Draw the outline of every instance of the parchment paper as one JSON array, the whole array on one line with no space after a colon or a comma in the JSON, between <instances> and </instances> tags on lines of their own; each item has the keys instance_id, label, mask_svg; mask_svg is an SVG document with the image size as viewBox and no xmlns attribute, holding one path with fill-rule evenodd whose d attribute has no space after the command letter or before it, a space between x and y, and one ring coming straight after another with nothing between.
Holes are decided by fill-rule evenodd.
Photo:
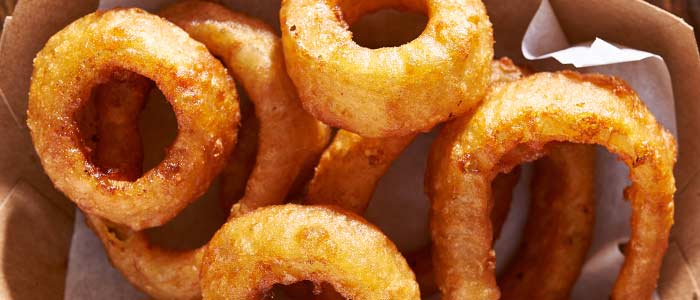
<instances>
[{"instance_id":1,"label":"parchment paper","mask_svg":"<svg viewBox=\"0 0 700 300\"><path fill-rule=\"evenodd\" d=\"M599 39L580 45L572 45L568 42L548 1L544 0L529 27L522 44L523 55L531 61L536 70L552 70L577 67L581 72L597 72L619 76L624 79L640 94L659 121L675 135L676 125L670 77L663 60L656 55L611 44ZM596 170L596 223L594 241L582 275L574 288L573 299L607 299L623 259L618 244L626 242L629 236L630 207L622 195L623 188L628 184L626 167L605 150L599 148ZM380 182L365 217L380 227L403 250L414 250L426 245L429 240L427 221L429 202L423 191L423 179L428 149L437 132L420 135L397 160ZM145 295L135 290L109 265L101 245L79 217L76 221L66 285L66 299L95 299L110 295L107 299L146 299ZM497 256L497 270L501 271L520 242L521 230L526 220L528 204L530 169L526 164L520 184L516 188L513 206L500 238L495 245ZM223 1L231 8L260 18L278 27L277 15L278 0L259 1ZM136 5L153 12L171 0L150 1L147 7L137 1L101 1L100 8ZM207 205L206 211L216 211Z\"/></svg>"}]
</instances>

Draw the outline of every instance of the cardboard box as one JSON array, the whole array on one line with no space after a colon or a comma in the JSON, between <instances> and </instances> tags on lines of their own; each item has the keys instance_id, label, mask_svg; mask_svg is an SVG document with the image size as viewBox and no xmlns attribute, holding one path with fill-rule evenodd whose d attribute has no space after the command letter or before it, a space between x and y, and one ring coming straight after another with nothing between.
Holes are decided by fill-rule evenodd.
<instances>
[{"instance_id":1,"label":"cardboard box","mask_svg":"<svg viewBox=\"0 0 700 300\"><path fill-rule=\"evenodd\" d=\"M25 124L27 95L32 67L32 59L50 36L74 20L97 9L98 1L38 0L19 0L4 24L0 41L0 156L0 299L63 299L66 269L74 219L74 205L55 190L43 171L36 156ZM620 0L596 0L580 1L552 0L551 3L559 16L568 39L573 43L591 40L596 37L660 55L665 59L672 78L679 139L679 157L675 172L678 190L676 196L676 219L659 285L661 299L699 299L700 291L697 281L700 277L700 236L693 233L700 227L700 168L700 101L700 60L692 28L678 18L642 1ZM538 7L540 0L522 0L518 1L492 0L486 2L494 27L496 43L496 57L508 56L521 63L525 63L520 50L520 44L528 24ZM242 1L240 9L278 27L276 15L279 1ZM148 1L148 7L158 8L163 1Z\"/></svg>"}]
</instances>

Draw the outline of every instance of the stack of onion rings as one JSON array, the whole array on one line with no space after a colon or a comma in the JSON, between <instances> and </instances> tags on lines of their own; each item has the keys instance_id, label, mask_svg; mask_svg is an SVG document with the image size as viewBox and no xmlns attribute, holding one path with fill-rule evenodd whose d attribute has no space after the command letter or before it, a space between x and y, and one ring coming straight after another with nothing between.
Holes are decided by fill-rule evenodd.
<instances>
[{"instance_id":1,"label":"stack of onion rings","mask_svg":"<svg viewBox=\"0 0 700 300\"><path fill-rule=\"evenodd\" d=\"M483 3L477 0L373 1L358 1L284 0L280 13L282 38L288 71L298 90L304 107L314 116L325 123L368 137L404 136L420 131L427 131L440 122L462 115L480 102L489 83L490 63L493 57L493 40L492 29ZM364 14L388 7L427 13L429 18L426 28L420 36L407 44L397 47L370 49L362 47L353 42L348 26Z\"/></svg>"},{"instance_id":2,"label":"stack of onion rings","mask_svg":"<svg viewBox=\"0 0 700 300\"><path fill-rule=\"evenodd\" d=\"M602 75L583 75L567 71L559 73L539 73L502 86L491 91L482 105L471 114L445 126L433 146L428 163L427 182L428 192L432 201L431 222L437 278L444 299L497 299L499 295L494 272L491 222L489 216L490 182L501 171L539 156L549 142L568 142L603 145L618 156L630 169L631 186L624 191L633 208L631 239L625 253L626 258L612 293L612 299L648 299L652 295L668 240L668 235L673 219L673 194L675 190L673 173L676 151L675 142L671 134L660 126L634 91L619 79ZM518 147L529 149L520 159L503 160L504 155Z\"/></svg>"},{"instance_id":3,"label":"stack of onion rings","mask_svg":"<svg viewBox=\"0 0 700 300\"><path fill-rule=\"evenodd\" d=\"M202 293L204 299L261 299L273 284L290 284L307 279L317 285L325 282L330 284L347 299L367 300L384 299L420 300L418 286L408 265L391 241L377 229L358 216L327 207L288 204L283 206L269 206L232 219L217 232L210 242L203 259L201 275Z\"/></svg>"}]
</instances>

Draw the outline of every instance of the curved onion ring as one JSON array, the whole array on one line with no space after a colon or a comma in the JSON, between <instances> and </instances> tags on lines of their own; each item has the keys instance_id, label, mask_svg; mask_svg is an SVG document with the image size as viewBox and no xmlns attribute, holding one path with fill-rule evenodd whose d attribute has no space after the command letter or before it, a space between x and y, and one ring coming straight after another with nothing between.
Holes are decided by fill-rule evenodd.
<instances>
[{"instance_id":1,"label":"curved onion ring","mask_svg":"<svg viewBox=\"0 0 700 300\"><path fill-rule=\"evenodd\" d=\"M29 96L28 123L36 150L47 173L56 187L85 211L137 230L164 224L192 201L204 193L209 184L222 168L235 142L238 117L238 103L234 83L222 65L199 43L190 38L184 31L158 17L137 9L117 9L90 14L77 20L50 38L46 45L36 56ZM138 73L154 80L173 107L177 118L179 132L162 162L134 182L114 180L105 175L108 171L99 169L86 158L85 147L81 144L75 119L76 111L88 101L92 87L109 80L113 72L123 69Z\"/></svg>"},{"instance_id":2,"label":"curved onion ring","mask_svg":"<svg viewBox=\"0 0 700 300\"><path fill-rule=\"evenodd\" d=\"M163 15L174 20L210 47L211 51L219 56L243 84L255 106L256 114L260 122L259 143L255 166L247 184L246 194L231 214L243 213L261 206L283 202L291 182L307 160L318 155L328 137L328 130L326 126L316 121L300 108L293 88L282 66L282 56L279 43L269 28L261 23L234 13L219 5L205 2L185 2L171 6L163 11ZM206 246L190 251L172 251L151 245L144 232L136 232L107 223L93 217L88 217L90 224L101 239L114 266L118 269L138 288L159 299L196 299L200 297L199 281L198 277L201 255ZM278 177L285 173L288 177Z\"/></svg>"},{"instance_id":3,"label":"curved onion ring","mask_svg":"<svg viewBox=\"0 0 700 300\"><path fill-rule=\"evenodd\" d=\"M624 191L633 208L631 239L626 251L626 258L612 293L612 299L649 299L653 292L673 219L673 195L675 188L672 170L676 156L675 142L671 134L660 126L633 90L622 81L615 78L601 75L582 75L572 72L540 73L502 86L490 92L482 106L469 115L445 126L433 146L428 165L427 188L432 201L431 216L431 228L434 245L434 261L438 271L436 275L444 299L498 299L499 293L495 278L491 223L489 216L490 183L500 170L507 169L523 161L502 162L503 155L518 146L531 148L535 155L549 142L568 142L603 145L629 166L632 185Z\"/></svg>"},{"instance_id":4,"label":"curved onion ring","mask_svg":"<svg viewBox=\"0 0 700 300\"><path fill-rule=\"evenodd\" d=\"M547 155L534 163L535 170L531 188L532 194L528 216L521 245L502 275L497 280L502 293L501 299L527 299L558 300L570 298L571 290L579 276L592 240L594 216L594 179L595 149L590 145L566 144L548 145ZM492 210L492 223L499 224L493 218L494 214Z\"/></svg>"},{"instance_id":5,"label":"curved onion ring","mask_svg":"<svg viewBox=\"0 0 700 300\"><path fill-rule=\"evenodd\" d=\"M298 90L305 109L321 121L367 137L405 136L420 131L428 131L437 124L465 113L481 101L489 83L490 63L493 57L493 38L491 25L482 2L477 0L366 1L284 0L280 12L282 38L288 71ZM398 47L370 49L359 46L352 39L352 32L347 28L363 15L387 7L427 13L429 20L423 33L411 42Z\"/></svg>"},{"instance_id":6,"label":"curved onion ring","mask_svg":"<svg viewBox=\"0 0 700 300\"><path fill-rule=\"evenodd\" d=\"M212 53L222 59L237 81L241 82L253 102L256 116L260 123L259 134L258 155L252 172L247 182L245 196L239 202L236 209L241 214L258 207L279 203L287 194L294 180L307 161L318 156L326 145L330 134L330 129L316 120L302 109L292 83L286 73L282 45L272 29L263 22L235 13L218 4L201 1L183 1L165 9L159 14L184 29L193 38L205 44Z\"/></svg>"},{"instance_id":7,"label":"curved onion ring","mask_svg":"<svg viewBox=\"0 0 700 300\"><path fill-rule=\"evenodd\" d=\"M210 242L202 262L201 282L203 298L208 300L223 299L262 299L267 291L276 283L287 284L308 280L318 285L326 281L347 299L365 300L386 299L420 299L418 287L413 274L403 258L391 241L376 228L358 216L344 213L328 207L287 204L282 206L268 206L238 217L233 218L216 233Z\"/></svg>"},{"instance_id":8,"label":"curved onion ring","mask_svg":"<svg viewBox=\"0 0 700 300\"><path fill-rule=\"evenodd\" d=\"M369 204L379 179L384 175L391 164L413 140L416 135L411 135L403 137L375 138L366 138L342 129L337 132L330 145L323 153L317 166L313 177L308 186L308 190L304 200L306 204L312 204L335 205L358 214L363 214Z\"/></svg>"}]
</instances>

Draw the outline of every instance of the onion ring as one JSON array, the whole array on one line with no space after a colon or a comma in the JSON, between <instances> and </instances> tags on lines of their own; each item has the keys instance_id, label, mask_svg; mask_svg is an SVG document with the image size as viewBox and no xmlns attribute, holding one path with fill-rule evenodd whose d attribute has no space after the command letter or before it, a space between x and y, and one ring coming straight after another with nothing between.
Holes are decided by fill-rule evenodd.
<instances>
[{"instance_id":1,"label":"onion ring","mask_svg":"<svg viewBox=\"0 0 700 300\"><path fill-rule=\"evenodd\" d=\"M391 241L376 228L358 216L341 212L329 207L307 206L289 204L281 206L268 206L238 217L233 218L214 235L203 258L201 276L202 294L204 299L261 299L274 283L290 284L304 280L313 281L317 286L326 281L348 299L364 300L389 299L420 299L418 287L413 274L403 258Z\"/></svg>"},{"instance_id":2,"label":"onion ring","mask_svg":"<svg viewBox=\"0 0 700 300\"><path fill-rule=\"evenodd\" d=\"M498 279L498 283L502 293L501 299L527 299L558 300L570 298L571 291L581 271L589 248L592 241L594 216L594 181L595 149L588 145L566 144L548 145L547 155L534 163L535 170L532 185L532 194L528 216L521 245L515 256ZM492 210L492 222L496 225L498 221L493 220L494 214Z\"/></svg>"},{"instance_id":3,"label":"onion ring","mask_svg":"<svg viewBox=\"0 0 700 300\"><path fill-rule=\"evenodd\" d=\"M431 228L434 245L434 260L437 270L436 278L444 299L497 299L499 295L494 272L494 257L492 249L492 233L489 215L490 182L500 170L534 157L524 157L518 162L502 163L502 156L518 145L531 148L536 155L548 142L568 142L603 145L617 155L630 169L631 186L625 190L625 195L631 202L633 210L631 239L626 251L626 258L612 293L612 299L649 299L656 285L662 258L668 243L668 234L673 221L673 195L675 191L673 168L676 157L676 146L673 136L660 126L634 91L617 78L601 75L583 75L566 71L558 73L539 73L502 86L490 92L483 104L471 114L444 127L432 148L428 165L427 188L432 202L431 215Z\"/></svg>"},{"instance_id":4,"label":"onion ring","mask_svg":"<svg viewBox=\"0 0 700 300\"><path fill-rule=\"evenodd\" d=\"M305 109L324 123L368 137L404 136L420 131L428 131L437 124L465 113L481 101L489 83L490 63L493 57L493 39L492 28L483 3L477 0L373 1L358 1L284 0L280 12L282 38L288 71L298 90ZM423 33L411 42L398 47L368 49L354 43L348 27L363 15L387 7L427 13L429 20Z\"/></svg>"},{"instance_id":5,"label":"onion ring","mask_svg":"<svg viewBox=\"0 0 700 300\"><path fill-rule=\"evenodd\" d=\"M137 9L116 9L108 11L92 13L75 21L49 39L45 46L36 56L29 95L27 123L37 152L46 172L56 187L85 211L137 230L164 224L205 191L209 184L222 168L234 145L238 118L238 103L234 83L222 65L199 43L193 40L182 30L158 17ZM76 111L88 101L91 88L110 79L112 73L122 69L132 71L154 80L173 107L177 118L179 133L162 162L134 182L113 180L86 158L85 146L81 144L75 118Z\"/></svg>"},{"instance_id":6,"label":"onion ring","mask_svg":"<svg viewBox=\"0 0 700 300\"><path fill-rule=\"evenodd\" d=\"M263 22L235 13L221 5L203 1L182 1L163 10L160 15L184 29L193 38L205 44L212 53L222 59L237 81L241 82L254 104L255 113L260 123L258 153L255 165L246 185L245 195L238 203L235 209L240 213L262 206L277 204L286 196L293 182L307 161L318 156L326 145L330 134L330 129L305 112L300 104L292 83L286 73L281 43L270 27Z\"/></svg>"},{"instance_id":7,"label":"onion ring","mask_svg":"<svg viewBox=\"0 0 700 300\"><path fill-rule=\"evenodd\" d=\"M416 135L412 135L401 137L377 138L366 138L345 130L339 130L328 148L324 151L316 168L314 176L309 184L304 204L312 204L335 205L358 214L363 214L369 204L379 179L384 175L391 164L413 140Z\"/></svg>"},{"instance_id":8,"label":"onion ring","mask_svg":"<svg viewBox=\"0 0 700 300\"><path fill-rule=\"evenodd\" d=\"M215 54L219 55L248 91L260 123L259 144L252 175L248 180L245 196L240 199L232 214L240 214L267 204L282 203L295 176L311 157L316 157L325 144L329 131L327 127L314 119L301 109L292 85L283 69L281 46L270 29L261 23L234 13L219 5L205 2L189 1L173 5L165 9L162 14L185 28L194 38L202 40ZM100 238L114 266L121 271L130 282L153 297L161 299L196 299L200 297L199 278L200 259L206 245L191 251L174 251L151 245L144 232L135 232L93 217L88 217L89 224ZM271 174L267 179L263 174ZM289 177L280 177L283 173Z\"/></svg>"}]
</instances>

